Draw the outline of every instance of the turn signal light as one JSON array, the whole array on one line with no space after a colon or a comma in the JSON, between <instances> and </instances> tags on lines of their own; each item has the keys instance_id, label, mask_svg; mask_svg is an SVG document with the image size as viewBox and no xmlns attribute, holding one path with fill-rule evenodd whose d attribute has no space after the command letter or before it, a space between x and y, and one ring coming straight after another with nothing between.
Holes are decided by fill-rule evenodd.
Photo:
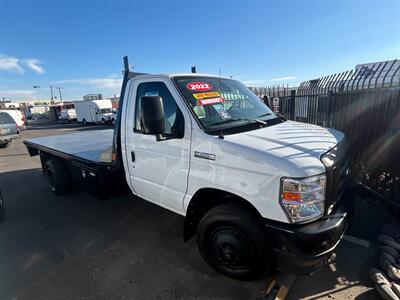
<instances>
[{"instance_id":1,"label":"turn signal light","mask_svg":"<svg viewBox=\"0 0 400 300\"><path fill-rule=\"evenodd\" d=\"M301 199L301 195L300 193L284 192L282 194L282 199L288 201L300 201Z\"/></svg>"}]
</instances>

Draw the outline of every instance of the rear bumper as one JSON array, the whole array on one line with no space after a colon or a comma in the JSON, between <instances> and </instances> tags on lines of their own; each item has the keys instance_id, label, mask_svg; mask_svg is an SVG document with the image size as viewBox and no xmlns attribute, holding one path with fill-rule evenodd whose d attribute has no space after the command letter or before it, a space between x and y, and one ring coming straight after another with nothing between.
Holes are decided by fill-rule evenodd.
<instances>
[{"instance_id":1,"label":"rear bumper","mask_svg":"<svg viewBox=\"0 0 400 300\"><path fill-rule=\"evenodd\" d=\"M311 274L318 270L324 266L341 239L348 226L352 209L353 195L353 191L347 191L342 200L342 204L335 209L331 214L311 223L303 225L287 224L266 221L265 224L270 240L274 242L274 252L278 269L295 274Z\"/></svg>"}]
</instances>

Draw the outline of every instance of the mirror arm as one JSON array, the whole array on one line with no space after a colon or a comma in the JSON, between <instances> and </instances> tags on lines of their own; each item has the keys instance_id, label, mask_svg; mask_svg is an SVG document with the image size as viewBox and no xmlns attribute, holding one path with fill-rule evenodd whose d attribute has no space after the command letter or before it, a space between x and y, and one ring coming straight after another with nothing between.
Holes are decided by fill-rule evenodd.
<instances>
[{"instance_id":1,"label":"mirror arm","mask_svg":"<svg viewBox=\"0 0 400 300\"><path fill-rule=\"evenodd\" d=\"M156 140L157 142L162 141L168 139L162 134L156 134Z\"/></svg>"}]
</instances>

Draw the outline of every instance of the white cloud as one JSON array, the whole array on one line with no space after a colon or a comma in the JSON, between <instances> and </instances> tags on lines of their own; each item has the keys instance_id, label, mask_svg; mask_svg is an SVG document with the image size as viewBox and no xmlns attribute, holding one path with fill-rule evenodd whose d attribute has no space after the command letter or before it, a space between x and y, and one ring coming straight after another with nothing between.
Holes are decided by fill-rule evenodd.
<instances>
[{"instance_id":1,"label":"white cloud","mask_svg":"<svg viewBox=\"0 0 400 300\"><path fill-rule=\"evenodd\" d=\"M271 82L280 81L288 81L296 79L296 77L294 76L286 76L288 77L284 77L274 78L270 80Z\"/></svg>"},{"instance_id":2,"label":"white cloud","mask_svg":"<svg viewBox=\"0 0 400 300\"><path fill-rule=\"evenodd\" d=\"M265 79L257 79L253 80L249 80L243 81L244 84L248 86L254 86L265 85L267 84L269 80Z\"/></svg>"},{"instance_id":3,"label":"white cloud","mask_svg":"<svg viewBox=\"0 0 400 300\"><path fill-rule=\"evenodd\" d=\"M3 98L8 98L13 99L24 98L32 96L36 93L34 92L36 91L27 89L25 90L4 90L0 89L0 99Z\"/></svg>"},{"instance_id":4,"label":"white cloud","mask_svg":"<svg viewBox=\"0 0 400 300\"><path fill-rule=\"evenodd\" d=\"M35 59L25 59L21 62L27 67L34 71L35 73L39 74L43 74L45 72L43 67L41 66L40 65L41 62L39 60Z\"/></svg>"},{"instance_id":5,"label":"white cloud","mask_svg":"<svg viewBox=\"0 0 400 300\"><path fill-rule=\"evenodd\" d=\"M28 58L19 58L12 56L4 55L0 54L0 70L9 71L19 73L21 74L25 72L25 70L23 67L31 69L33 71L38 74L42 74L45 72L44 68L40 65L41 63L38 59Z\"/></svg>"},{"instance_id":6,"label":"white cloud","mask_svg":"<svg viewBox=\"0 0 400 300\"><path fill-rule=\"evenodd\" d=\"M22 67L20 65L20 59L12 56L1 55L0 53L0 70L10 71L19 73L23 73L24 71Z\"/></svg>"},{"instance_id":7,"label":"white cloud","mask_svg":"<svg viewBox=\"0 0 400 300\"><path fill-rule=\"evenodd\" d=\"M114 76L110 77L101 78L83 79L75 79L63 80L52 82L55 84L77 84L87 86L92 86L98 88L111 89L115 90L120 88L122 83L122 79L120 78L116 78Z\"/></svg>"},{"instance_id":8,"label":"white cloud","mask_svg":"<svg viewBox=\"0 0 400 300\"><path fill-rule=\"evenodd\" d=\"M244 81L243 83L247 85L248 86L262 86L270 84L274 82L278 82L291 81L296 79L296 77L294 76L285 76L287 77L283 77L268 79L257 79Z\"/></svg>"}]
</instances>

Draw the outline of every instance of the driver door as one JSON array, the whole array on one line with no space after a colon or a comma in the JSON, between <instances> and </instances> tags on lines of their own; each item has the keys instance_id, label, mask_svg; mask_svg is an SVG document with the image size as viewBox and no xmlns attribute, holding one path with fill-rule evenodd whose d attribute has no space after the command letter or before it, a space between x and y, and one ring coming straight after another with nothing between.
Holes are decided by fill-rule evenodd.
<instances>
[{"instance_id":1,"label":"driver door","mask_svg":"<svg viewBox=\"0 0 400 300\"><path fill-rule=\"evenodd\" d=\"M129 125L126 134L126 153L129 166L129 174L132 187L139 196L147 200L158 204L179 213L183 213L183 200L187 190L187 184L189 168L191 130L190 119L186 109L177 99L180 97L170 82L163 78L158 80L136 80L131 91L128 112ZM173 135L168 140L157 141L155 136L143 134L139 118L141 109L137 104L141 96L160 96L163 102L165 117L165 130L167 135Z\"/></svg>"}]
</instances>

